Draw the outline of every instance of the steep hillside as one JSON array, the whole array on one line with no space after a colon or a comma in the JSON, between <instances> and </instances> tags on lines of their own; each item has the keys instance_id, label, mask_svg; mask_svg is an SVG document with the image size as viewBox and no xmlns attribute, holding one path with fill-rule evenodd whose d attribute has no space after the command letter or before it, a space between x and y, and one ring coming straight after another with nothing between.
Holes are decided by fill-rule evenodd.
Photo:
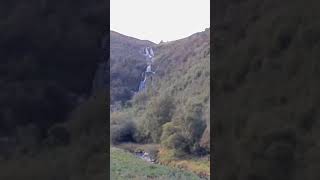
<instances>
[{"instance_id":1,"label":"steep hillside","mask_svg":"<svg viewBox=\"0 0 320 180\"><path fill-rule=\"evenodd\" d=\"M214 179L225 180L229 179L248 180L258 179L287 180L294 180L303 179L314 180L319 179L319 124L319 90L320 46L319 1L312 0L308 1L258 1L254 0L240 1L230 0L223 8L225 13L218 13L216 18L221 20L214 28L215 55L213 100L214 128L214 152L215 175Z\"/></svg>"},{"instance_id":2,"label":"steep hillside","mask_svg":"<svg viewBox=\"0 0 320 180\"><path fill-rule=\"evenodd\" d=\"M134 91L137 91L139 82L141 78L141 74L146 65L145 61L145 57L141 54L144 47L156 45L154 43L145 40L141 40L123 35L113 31L110 31L110 76L111 84L110 88L111 100L111 104L114 104L115 102L119 102L123 103L128 100L132 97Z\"/></svg>"},{"instance_id":3,"label":"steep hillside","mask_svg":"<svg viewBox=\"0 0 320 180\"><path fill-rule=\"evenodd\" d=\"M158 93L160 96L166 94L174 99L175 109L173 113L173 118L177 120L185 113L190 111L190 107L196 104L200 105L201 114L199 118L206 121L206 131L202 140L203 145L209 148L210 121L210 117L209 113L210 109L210 31L208 28L206 31L195 34L187 38L172 42L162 44L156 47L155 68L157 71L155 78L155 84L154 91ZM201 129L198 133L202 133Z\"/></svg>"},{"instance_id":4,"label":"steep hillside","mask_svg":"<svg viewBox=\"0 0 320 180\"><path fill-rule=\"evenodd\" d=\"M176 41L161 44L155 47L156 55L154 62L156 71L155 81L156 87L155 91L163 93L166 91L176 98L177 102L184 103L189 99L185 97L197 96L203 93L204 102L208 102L209 98L210 76L210 37L209 30L195 34L187 38Z\"/></svg>"}]
</instances>

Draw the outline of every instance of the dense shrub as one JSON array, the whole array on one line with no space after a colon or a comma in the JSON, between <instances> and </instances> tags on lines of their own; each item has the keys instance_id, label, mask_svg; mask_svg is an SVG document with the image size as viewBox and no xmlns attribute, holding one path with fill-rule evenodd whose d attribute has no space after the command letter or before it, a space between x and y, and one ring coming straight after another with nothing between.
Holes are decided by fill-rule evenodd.
<instances>
[{"instance_id":1,"label":"dense shrub","mask_svg":"<svg viewBox=\"0 0 320 180\"><path fill-rule=\"evenodd\" d=\"M178 154L183 152L186 153L199 154L203 154L206 150L200 145L201 137L203 136L204 130L206 127L205 123L203 119L202 105L198 103L194 103L193 101L189 101L183 113L173 119L173 121L167 123L162 126L163 130L161 138L161 144L170 149L176 150Z\"/></svg>"},{"instance_id":2,"label":"dense shrub","mask_svg":"<svg viewBox=\"0 0 320 180\"><path fill-rule=\"evenodd\" d=\"M132 141L130 142L134 141L135 125L132 121L127 121L120 124L110 126L111 129L110 134L111 142L114 144L121 142L125 142Z\"/></svg>"},{"instance_id":3,"label":"dense shrub","mask_svg":"<svg viewBox=\"0 0 320 180\"><path fill-rule=\"evenodd\" d=\"M173 98L170 96L165 95L153 99L150 103L146 108L146 112L144 118L142 122L144 126L144 129L146 129L146 133L149 134L153 142L158 143L160 139L162 132L162 125L170 121L174 110Z\"/></svg>"},{"instance_id":4,"label":"dense shrub","mask_svg":"<svg viewBox=\"0 0 320 180\"><path fill-rule=\"evenodd\" d=\"M135 124L128 113L126 112L113 112L111 115L110 120L111 118L110 129L110 139L113 144L116 144L120 142L134 141L134 138L136 130L136 126Z\"/></svg>"},{"instance_id":5,"label":"dense shrub","mask_svg":"<svg viewBox=\"0 0 320 180\"><path fill-rule=\"evenodd\" d=\"M175 155L182 155L182 154L187 152L188 150L189 142L187 142L187 139L182 135L181 130L181 129L172 122L169 122L163 125L163 132L161 138L161 145L169 149L175 150Z\"/></svg>"},{"instance_id":6,"label":"dense shrub","mask_svg":"<svg viewBox=\"0 0 320 180\"><path fill-rule=\"evenodd\" d=\"M174 156L178 157L190 152L190 143L188 139L182 135L182 133L177 132L168 137L168 138L165 143L167 148L169 148L173 150L174 154Z\"/></svg>"},{"instance_id":7,"label":"dense shrub","mask_svg":"<svg viewBox=\"0 0 320 180\"><path fill-rule=\"evenodd\" d=\"M150 131L146 128L144 122L143 124L144 118L142 117L143 118L139 120L137 126L137 130L134 135L134 138L137 142L142 143L151 143L153 142L150 134Z\"/></svg>"},{"instance_id":8,"label":"dense shrub","mask_svg":"<svg viewBox=\"0 0 320 180\"><path fill-rule=\"evenodd\" d=\"M182 128L184 133L185 133L187 138L193 143L200 140L201 137L206 127L205 120L204 122L203 115L203 105L200 103L193 102L193 100L190 100L186 106L186 109L184 110L184 114L177 120L179 124Z\"/></svg>"},{"instance_id":9,"label":"dense shrub","mask_svg":"<svg viewBox=\"0 0 320 180\"><path fill-rule=\"evenodd\" d=\"M181 131L181 129L172 122L168 122L166 123L162 126L163 132L162 131L161 141L164 142L166 138L167 138L173 134L179 131Z\"/></svg>"}]
</instances>

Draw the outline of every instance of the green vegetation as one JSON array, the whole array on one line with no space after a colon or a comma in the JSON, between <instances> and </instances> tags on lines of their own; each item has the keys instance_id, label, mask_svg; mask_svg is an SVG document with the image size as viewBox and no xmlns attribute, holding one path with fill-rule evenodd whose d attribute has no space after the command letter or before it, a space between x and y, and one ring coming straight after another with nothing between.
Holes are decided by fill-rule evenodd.
<instances>
[{"instance_id":1,"label":"green vegetation","mask_svg":"<svg viewBox=\"0 0 320 180\"><path fill-rule=\"evenodd\" d=\"M173 111L174 111L174 105L172 101L172 97L168 96L163 96L165 97L157 97L157 99L152 99L146 110L142 120L141 119L141 124L143 124L142 129L146 136L150 137L150 140L155 143L159 143L160 137L162 133L162 129L158 127L160 127L171 120Z\"/></svg>"},{"instance_id":2,"label":"green vegetation","mask_svg":"<svg viewBox=\"0 0 320 180\"><path fill-rule=\"evenodd\" d=\"M131 118L130 113L126 112L114 112L113 114L112 112L110 119L111 119L110 124L110 129L112 133L110 135L111 143L115 144L119 142L128 141L134 141L134 136L136 132L136 128L134 123Z\"/></svg>"},{"instance_id":3,"label":"green vegetation","mask_svg":"<svg viewBox=\"0 0 320 180\"><path fill-rule=\"evenodd\" d=\"M206 177L210 180L210 161L207 159L210 155L203 157L200 158L196 156L189 156L181 157L177 158L175 154L176 152L173 150L166 149L164 148L160 148L158 154L159 159L158 160L161 164L172 167L177 168L183 169L194 173L202 177Z\"/></svg>"},{"instance_id":4,"label":"green vegetation","mask_svg":"<svg viewBox=\"0 0 320 180\"><path fill-rule=\"evenodd\" d=\"M151 164L139 159L130 153L124 151L120 149L112 147L110 153L111 151L111 180L125 180L129 179L144 180L150 179L163 180L174 180L179 179L196 180L201 179L197 175L177 169L155 164Z\"/></svg>"},{"instance_id":5,"label":"green vegetation","mask_svg":"<svg viewBox=\"0 0 320 180\"><path fill-rule=\"evenodd\" d=\"M111 112L111 131L112 143L125 149L130 147L126 146L121 146L121 143L133 142L141 144L148 144L152 143L159 144L162 150L167 149L161 153L159 148L150 150L155 153L157 159L168 166L182 168L206 176L210 175L209 170L209 160L206 158L210 152L210 117L209 113L210 107L210 53L209 44L210 40L209 29L207 30L177 41L163 43L153 46L155 53L153 68L157 69L154 78L154 87L149 87L146 91L137 93L129 100L125 101L119 109ZM124 70L119 68L111 69L111 73L118 73ZM127 72L132 66L123 66ZM127 88L128 85L122 83L123 88ZM126 172L121 171L121 173L126 174ZM150 173L154 173L151 169Z\"/></svg>"}]
</instances>

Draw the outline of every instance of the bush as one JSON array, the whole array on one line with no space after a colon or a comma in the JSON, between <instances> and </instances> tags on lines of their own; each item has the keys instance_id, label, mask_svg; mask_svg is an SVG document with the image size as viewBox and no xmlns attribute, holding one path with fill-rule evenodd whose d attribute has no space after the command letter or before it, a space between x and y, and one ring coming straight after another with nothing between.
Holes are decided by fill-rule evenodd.
<instances>
[{"instance_id":1,"label":"bush","mask_svg":"<svg viewBox=\"0 0 320 180\"><path fill-rule=\"evenodd\" d=\"M181 156L185 153L190 153L198 155L202 155L206 153L209 149L207 146L210 139L209 132L209 125L206 132L206 123L203 117L203 104L196 101L189 100L187 104L184 108L181 114L175 116L175 117L171 122L165 123L162 127L161 144L165 147L170 149L174 151L177 156ZM200 144L201 140L203 140L203 144ZM209 124L209 119L207 119L207 123Z\"/></svg>"},{"instance_id":2,"label":"bush","mask_svg":"<svg viewBox=\"0 0 320 180\"><path fill-rule=\"evenodd\" d=\"M134 137L136 132L136 126L134 122L130 119L130 115L126 112L114 112L111 114L110 133L110 139L113 144L116 144L122 142L134 141Z\"/></svg>"},{"instance_id":3,"label":"bush","mask_svg":"<svg viewBox=\"0 0 320 180\"><path fill-rule=\"evenodd\" d=\"M162 127L163 130L161 138L161 144L168 148L169 148L168 142L168 138L174 134L180 131L179 127L175 126L173 122L169 122L165 124Z\"/></svg>"},{"instance_id":4,"label":"bush","mask_svg":"<svg viewBox=\"0 0 320 180\"><path fill-rule=\"evenodd\" d=\"M151 138L154 143L159 143L162 132L162 125L166 123L167 122L171 121L172 115L174 111L174 107L173 100L171 96L160 96L159 98L153 99L148 107L147 106L145 117L142 122L144 124L144 128L147 130L147 134L150 134Z\"/></svg>"},{"instance_id":5,"label":"bush","mask_svg":"<svg viewBox=\"0 0 320 180\"><path fill-rule=\"evenodd\" d=\"M184 155L188 152L189 152L189 143L188 139L183 136L183 135L179 133L172 134L174 135L169 136L166 142L166 146L169 148L174 150L174 156L179 157L183 156Z\"/></svg>"},{"instance_id":6,"label":"bush","mask_svg":"<svg viewBox=\"0 0 320 180\"><path fill-rule=\"evenodd\" d=\"M122 142L134 141L135 125L132 121L127 121L121 124L111 126L110 136L111 138L111 142L114 144Z\"/></svg>"},{"instance_id":7,"label":"bush","mask_svg":"<svg viewBox=\"0 0 320 180\"><path fill-rule=\"evenodd\" d=\"M203 106L201 103L196 103L190 100L187 104L183 115L181 116L183 117L178 118L178 121L181 126L183 130L183 132L185 132L188 139L190 139L191 142L199 141L206 127L205 120L204 122L203 114L202 110Z\"/></svg>"},{"instance_id":8,"label":"bush","mask_svg":"<svg viewBox=\"0 0 320 180\"><path fill-rule=\"evenodd\" d=\"M150 131L149 130L145 128L145 124L141 122L145 121L143 119L138 123L136 133L135 131L134 137L135 141L141 143L151 143L152 141L150 134Z\"/></svg>"}]
</instances>

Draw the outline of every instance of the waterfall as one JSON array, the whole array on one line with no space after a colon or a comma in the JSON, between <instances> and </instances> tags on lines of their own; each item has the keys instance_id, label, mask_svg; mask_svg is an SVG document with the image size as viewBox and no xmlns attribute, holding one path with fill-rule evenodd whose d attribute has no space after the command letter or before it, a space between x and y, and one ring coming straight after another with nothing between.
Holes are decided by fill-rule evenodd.
<instances>
[{"instance_id":1,"label":"waterfall","mask_svg":"<svg viewBox=\"0 0 320 180\"><path fill-rule=\"evenodd\" d=\"M142 74L143 80L140 82L138 92L139 92L143 91L146 87L146 82L150 80L152 85L152 75L156 73L152 71L152 66L154 54L153 49L150 47L145 47L144 50L144 56L146 57L146 61L147 65L146 69Z\"/></svg>"}]
</instances>

